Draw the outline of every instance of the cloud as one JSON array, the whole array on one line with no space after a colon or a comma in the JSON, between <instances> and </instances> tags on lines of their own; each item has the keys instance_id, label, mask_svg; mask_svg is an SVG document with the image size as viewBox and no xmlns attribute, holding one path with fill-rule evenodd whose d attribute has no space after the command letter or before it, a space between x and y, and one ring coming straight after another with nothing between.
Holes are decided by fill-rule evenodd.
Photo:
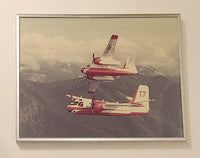
<instances>
[{"instance_id":1,"label":"cloud","mask_svg":"<svg viewBox=\"0 0 200 158\"><path fill-rule=\"evenodd\" d=\"M94 52L96 56L101 56L107 44L109 39L97 39L89 41L78 40L71 40L61 36L55 36L51 38L42 35L38 33L24 33L20 39L20 63L27 69L40 70L40 62L46 62L52 65L58 63L75 63L79 64L84 65L91 62L92 58L92 53ZM124 38L120 37L117 42L115 56L113 57L124 62L128 58L135 56L136 58L136 64L143 64L152 65L158 67L167 67L171 68L178 69L179 65L178 58L178 46L177 42L172 40L167 40L158 42L144 41L146 42L136 41L131 41Z\"/></svg>"},{"instance_id":2,"label":"cloud","mask_svg":"<svg viewBox=\"0 0 200 158\"><path fill-rule=\"evenodd\" d=\"M171 40L161 41L160 43L156 42L146 41L147 42L129 41L125 39L123 39L118 41L118 49L115 51L119 51L119 53L117 53L117 55L119 59L124 59L132 57L130 56L135 56L137 64L145 64L157 66L167 66L169 65L178 66L178 45L176 41Z\"/></svg>"},{"instance_id":3,"label":"cloud","mask_svg":"<svg viewBox=\"0 0 200 158\"><path fill-rule=\"evenodd\" d=\"M68 40L62 37L58 37L50 38L45 37L40 34L34 33L29 33L23 35L20 40L20 62L21 64L29 66L31 68L35 68L36 63L41 63L39 62L44 61L50 64L54 64L58 62L64 62L69 63L67 62L86 63L87 61L87 54L91 54L90 50L89 49L88 44L83 41L74 41Z\"/></svg>"}]
</instances>

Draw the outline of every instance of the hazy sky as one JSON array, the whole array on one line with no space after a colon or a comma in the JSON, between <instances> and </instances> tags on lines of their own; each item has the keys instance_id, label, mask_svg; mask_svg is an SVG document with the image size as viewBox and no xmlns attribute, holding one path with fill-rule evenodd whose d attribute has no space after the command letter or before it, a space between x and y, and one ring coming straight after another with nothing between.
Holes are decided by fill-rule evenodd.
<instances>
[{"instance_id":1,"label":"hazy sky","mask_svg":"<svg viewBox=\"0 0 200 158\"><path fill-rule=\"evenodd\" d=\"M20 63L24 65L24 68L29 69L39 70L41 61L46 62L52 65L59 62L64 62L69 63L76 62L84 65L91 62L92 58L92 53L94 52L96 56L101 56L112 34L117 34L119 37L116 46L114 58L121 60L122 63L128 58L135 56L136 58L136 64L147 64L162 68L163 70L170 71L172 70L177 72L179 65L178 53L177 18L91 18L20 18Z\"/></svg>"}]
</instances>

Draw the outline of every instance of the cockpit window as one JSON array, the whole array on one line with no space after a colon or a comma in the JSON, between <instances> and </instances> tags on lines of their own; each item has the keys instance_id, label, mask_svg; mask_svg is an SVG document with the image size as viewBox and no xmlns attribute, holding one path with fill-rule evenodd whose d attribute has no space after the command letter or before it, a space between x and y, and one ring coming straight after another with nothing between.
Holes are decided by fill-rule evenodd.
<instances>
[{"instance_id":1,"label":"cockpit window","mask_svg":"<svg viewBox=\"0 0 200 158\"><path fill-rule=\"evenodd\" d=\"M79 106L83 106L83 102L81 102L77 105Z\"/></svg>"},{"instance_id":2,"label":"cockpit window","mask_svg":"<svg viewBox=\"0 0 200 158\"><path fill-rule=\"evenodd\" d=\"M76 105L80 102L75 101L76 102L73 102L69 105Z\"/></svg>"}]
</instances>

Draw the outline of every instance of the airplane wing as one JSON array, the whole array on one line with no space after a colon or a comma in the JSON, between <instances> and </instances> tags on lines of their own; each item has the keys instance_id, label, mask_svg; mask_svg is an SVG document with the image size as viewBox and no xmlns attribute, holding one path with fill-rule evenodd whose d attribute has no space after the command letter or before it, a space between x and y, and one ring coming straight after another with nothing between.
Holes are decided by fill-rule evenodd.
<instances>
[{"instance_id":1,"label":"airplane wing","mask_svg":"<svg viewBox=\"0 0 200 158\"><path fill-rule=\"evenodd\" d=\"M115 48L118 37L118 35L112 35L108 44L102 56L105 57L111 57L111 59L114 53Z\"/></svg>"},{"instance_id":2,"label":"airplane wing","mask_svg":"<svg viewBox=\"0 0 200 158\"><path fill-rule=\"evenodd\" d=\"M88 93L90 94L94 93L99 84L99 81L95 80L92 80L89 88Z\"/></svg>"},{"instance_id":3,"label":"airplane wing","mask_svg":"<svg viewBox=\"0 0 200 158\"><path fill-rule=\"evenodd\" d=\"M82 97L75 96L68 94L65 95L73 100L75 100L80 98Z\"/></svg>"}]
</instances>

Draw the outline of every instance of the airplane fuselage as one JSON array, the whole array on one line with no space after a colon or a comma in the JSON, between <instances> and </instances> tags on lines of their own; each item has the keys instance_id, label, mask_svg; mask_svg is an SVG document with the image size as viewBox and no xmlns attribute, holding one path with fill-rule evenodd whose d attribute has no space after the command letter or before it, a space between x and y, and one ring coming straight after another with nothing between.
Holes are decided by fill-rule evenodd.
<instances>
[{"instance_id":1,"label":"airplane fuselage","mask_svg":"<svg viewBox=\"0 0 200 158\"><path fill-rule=\"evenodd\" d=\"M86 106L68 105L66 108L68 111L76 114L87 115L96 115L113 116L124 116L135 115L139 115L148 113L149 109L149 107L140 106L140 104L134 104L136 105L129 103L115 103L100 101L96 100L95 102L94 100L94 104L93 108L90 104L90 106Z\"/></svg>"},{"instance_id":2,"label":"airplane fuselage","mask_svg":"<svg viewBox=\"0 0 200 158\"><path fill-rule=\"evenodd\" d=\"M81 72L86 74L87 75L89 80L93 80L93 79L95 80L94 76L122 76L129 75L133 75L136 73L129 71L131 70L118 68L110 67L84 67L86 68L82 68L81 71Z\"/></svg>"}]
</instances>

